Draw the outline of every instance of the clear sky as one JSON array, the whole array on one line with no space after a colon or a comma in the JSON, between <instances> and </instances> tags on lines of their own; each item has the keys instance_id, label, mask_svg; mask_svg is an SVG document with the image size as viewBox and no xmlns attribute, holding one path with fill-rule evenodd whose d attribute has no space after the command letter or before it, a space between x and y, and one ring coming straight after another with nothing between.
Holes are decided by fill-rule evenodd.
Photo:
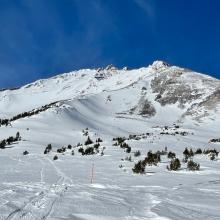
<instances>
[{"instance_id":1,"label":"clear sky","mask_svg":"<svg viewBox=\"0 0 220 220\"><path fill-rule=\"evenodd\" d=\"M220 78L220 54L220 0L214 0L0 0L0 87L10 87L19 86L40 78L46 78L60 73L82 68L106 66L111 63L118 67L128 66L134 68L146 66L156 60L163 60L172 64L190 68Z\"/></svg>"}]
</instances>

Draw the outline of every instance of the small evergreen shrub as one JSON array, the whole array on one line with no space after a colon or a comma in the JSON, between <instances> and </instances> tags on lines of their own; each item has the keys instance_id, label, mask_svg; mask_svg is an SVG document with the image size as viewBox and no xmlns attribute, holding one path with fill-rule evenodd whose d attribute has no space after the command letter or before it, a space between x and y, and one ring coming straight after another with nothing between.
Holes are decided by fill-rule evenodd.
<instances>
[{"instance_id":1,"label":"small evergreen shrub","mask_svg":"<svg viewBox=\"0 0 220 220\"><path fill-rule=\"evenodd\" d=\"M170 151L167 156L168 156L169 159L173 159L177 156L176 155L175 153Z\"/></svg>"},{"instance_id":2,"label":"small evergreen shrub","mask_svg":"<svg viewBox=\"0 0 220 220\"><path fill-rule=\"evenodd\" d=\"M190 152L189 152L188 148L184 148L186 149L183 151L183 153L185 157L189 157L190 156Z\"/></svg>"},{"instance_id":3,"label":"small evergreen shrub","mask_svg":"<svg viewBox=\"0 0 220 220\"><path fill-rule=\"evenodd\" d=\"M202 154L202 152L201 148L197 148L197 151L196 149L195 154Z\"/></svg>"},{"instance_id":4,"label":"small evergreen shrub","mask_svg":"<svg viewBox=\"0 0 220 220\"><path fill-rule=\"evenodd\" d=\"M21 139L20 133L18 131L16 134L15 141L20 141Z\"/></svg>"},{"instance_id":5,"label":"small evergreen shrub","mask_svg":"<svg viewBox=\"0 0 220 220\"><path fill-rule=\"evenodd\" d=\"M126 143L124 142L120 144L120 147L123 149L128 148L130 146Z\"/></svg>"},{"instance_id":6,"label":"small evergreen shrub","mask_svg":"<svg viewBox=\"0 0 220 220\"><path fill-rule=\"evenodd\" d=\"M87 147L84 152L84 155L90 155L95 154L94 149L93 147Z\"/></svg>"},{"instance_id":7,"label":"small evergreen shrub","mask_svg":"<svg viewBox=\"0 0 220 220\"><path fill-rule=\"evenodd\" d=\"M127 157L126 156L125 160L128 161L132 162L132 160L131 156Z\"/></svg>"},{"instance_id":8,"label":"small evergreen shrub","mask_svg":"<svg viewBox=\"0 0 220 220\"><path fill-rule=\"evenodd\" d=\"M77 147L82 146L82 144L81 143L77 143Z\"/></svg>"},{"instance_id":9,"label":"small evergreen shrub","mask_svg":"<svg viewBox=\"0 0 220 220\"><path fill-rule=\"evenodd\" d=\"M211 154L212 153L216 155L217 157L219 153L216 149L206 149L208 150L204 150L203 153L206 154Z\"/></svg>"},{"instance_id":10,"label":"small evergreen shrub","mask_svg":"<svg viewBox=\"0 0 220 220\"><path fill-rule=\"evenodd\" d=\"M187 169L191 171L195 171L200 169L200 164L193 161L194 160L189 160L187 164Z\"/></svg>"},{"instance_id":11,"label":"small evergreen shrub","mask_svg":"<svg viewBox=\"0 0 220 220\"><path fill-rule=\"evenodd\" d=\"M126 139L125 137L117 137L112 139L114 140L112 141L117 141L118 146L119 145L123 143Z\"/></svg>"},{"instance_id":12,"label":"small evergreen shrub","mask_svg":"<svg viewBox=\"0 0 220 220\"><path fill-rule=\"evenodd\" d=\"M95 143L93 147L97 150L99 150L97 149L101 146L100 145L98 141L96 144Z\"/></svg>"},{"instance_id":13,"label":"small evergreen shrub","mask_svg":"<svg viewBox=\"0 0 220 220\"><path fill-rule=\"evenodd\" d=\"M69 149L72 149L72 146L70 144L66 147Z\"/></svg>"},{"instance_id":14,"label":"small evergreen shrub","mask_svg":"<svg viewBox=\"0 0 220 220\"><path fill-rule=\"evenodd\" d=\"M104 141L100 138L96 139L96 141L97 143L102 142Z\"/></svg>"},{"instance_id":15,"label":"small evergreen shrub","mask_svg":"<svg viewBox=\"0 0 220 220\"><path fill-rule=\"evenodd\" d=\"M141 152L139 150L134 152L134 156L137 157L141 155Z\"/></svg>"},{"instance_id":16,"label":"small evergreen shrub","mask_svg":"<svg viewBox=\"0 0 220 220\"><path fill-rule=\"evenodd\" d=\"M130 153L131 151L131 147L129 145L126 149L126 153Z\"/></svg>"},{"instance_id":17,"label":"small evergreen shrub","mask_svg":"<svg viewBox=\"0 0 220 220\"><path fill-rule=\"evenodd\" d=\"M58 156L56 154L53 159L54 160L58 160Z\"/></svg>"},{"instance_id":18,"label":"small evergreen shrub","mask_svg":"<svg viewBox=\"0 0 220 220\"><path fill-rule=\"evenodd\" d=\"M66 151L66 147L61 147L63 148L57 149L57 153L64 153Z\"/></svg>"},{"instance_id":19,"label":"small evergreen shrub","mask_svg":"<svg viewBox=\"0 0 220 220\"><path fill-rule=\"evenodd\" d=\"M193 157L194 156L194 152L193 152L192 148L190 148L189 155L189 157Z\"/></svg>"},{"instance_id":20,"label":"small evergreen shrub","mask_svg":"<svg viewBox=\"0 0 220 220\"><path fill-rule=\"evenodd\" d=\"M89 145L94 143L93 142L90 138L89 135L86 141L85 140L85 145Z\"/></svg>"},{"instance_id":21,"label":"small evergreen shrub","mask_svg":"<svg viewBox=\"0 0 220 220\"><path fill-rule=\"evenodd\" d=\"M135 173L141 174L145 173L145 163L144 165L143 161L139 160L141 161L139 161L135 164L133 169L131 170Z\"/></svg>"},{"instance_id":22,"label":"small evergreen shrub","mask_svg":"<svg viewBox=\"0 0 220 220\"><path fill-rule=\"evenodd\" d=\"M84 151L83 147L80 147L78 150L78 152L82 154L83 155L84 155Z\"/></svg>"},{"instance_id":23,"label":"small evergreen shrub","mask_svg":"<svg viewBox=\"0 0 220 220\"><path fill-rule=\"evenodd\" d=\"M166 167L168 168L166 169L175 171L181 168L181 164L179 159L177 158L173 159L172 159L169 166Z\"/></svg>"},{"instance_id":24,"label":"small evergreen shrub","mask_svg":"<svg viewBox=\"0 0 220 220\"><path fill-rule=\"evenodd\" d=\"M23 154L24 155L28 155L30 153L28 151L24 151Z\"/></svg>"},{"instance_id":25,"label":"small evergreen shrub","mask_svg":"<svg viewBox=\"0 0 220 220\"><path fill-rule=\"evenodd\" d=\"M216 156L216 154L215 153L211 153L210 156L210 160L213 160L211 161L215 160Z\"/></svg>"},{"instance_id":26,"label":"small evergreen shrub","mask_svg":"<svg viewBox=\"0 0 220 220\"><path fill-rule=\"evenodd\" d=\"M185 155L182 161L183 163L187 163L189 158L189 156Z\"/></svg>"},{"instance_id":27,"label":"small evergreen shrub","mask_svg":"<svg viewBox=\"0 0 220 220\"><path fill-rule=\"evenodd\" d=\"M152 153L150 150L147 154L147 156L144 160L143 162L145 165L149 165L150 166L154 165L156 166L158 162L162 161L161 160L160 155L156 153Z\"/></svg>"},{"instance_id":28,"label":"small evergreen shrub","mask_svg":"<svg viewBox=\"0 0 220 220\"><path fill-rule=\"evenodd\" d=\"M7 144L6 145L6 140L2 140L0 143L0 148L3 149L4 149Z\"/></svg>"},{"instance_id":29,"label":"small evergreen shrub","mask_svg":"<svg viewBox=\"0 0 220 220\"><path fill-rule=\"evenodd\" d=\"M48 154L52 149L52 145L51 144L47 144L49 145L45 148L44 153L44 154Z\"/></svg>"}]
</instances>

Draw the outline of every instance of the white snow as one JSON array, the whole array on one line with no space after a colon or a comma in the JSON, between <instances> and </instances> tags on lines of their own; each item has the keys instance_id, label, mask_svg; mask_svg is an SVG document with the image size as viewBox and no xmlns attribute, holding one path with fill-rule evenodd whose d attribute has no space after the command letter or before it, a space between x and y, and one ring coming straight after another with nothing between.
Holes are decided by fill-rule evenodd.
<instances>
[{"instance_id":1,"label":"white snow","mask_svg":"<svg viewBox=\"0 0 220 220\"><path fill-rule=\"evenodd\" d=\"M215 161L211 161L207 155L196 155L193 160L201 164L201 171L191 172L186 169L186 164L182 164L181 171L168 171L166 167L170 160L166 156L162 156L162 162L157 166L146 166L146 174L142 175L133 174L132 169L135 162L144 158L149 150L158 151L167 148L175 152L182 161L184 147L201 148L215 148L220 151L220 143L209 143L210 138L220 138L219 128L220 116L218 109L210 112L213 119L204 118L202 123L186 118L180 122L181 116L191 103L186 104L186 108L180 108L177 104L162 106L157 102L151 88L151 81L156 75L182 70L181 68L164 65L162 61L157 61L151 66L135 70L102 69L98 71L87 69L64 74L48 79L41 80L12 91L8 90L0 92L0 118L8 118L20 113L34 109L55 101L60 101L60 106L51 108L40 114L14 121L10 127L0 126L0 140L15 135L18 130L21 134L22 140L9 146L5 149L0 149L0 220L17 220L21 219L32 220L113 220L117 219L126 220L192 220L196 219L205 220L220 219L220 160L218 156ZM55 153L57 149L70 144L74 146L79 142L84 143L87 137L81 131L87 127L91 139L102 138L101 148L105 147L103 156L99 154L87 156L83 156L78 152L78 148L73 148L75 154L71 155L71 149L62 154ZM219 81L208 76L185 70L180 82L204 91L203 99L214 91L219 85ZM131 140L127 141L133 150L129 154L119 147L113 146L112 137L133 135L148 132L153 134L139 141ZM137 114L128 114L130 110L138 104L141 97L145 97L152 102L156 110L156 115L152 117L144 117ZM168 131L174 131L173 122L180 125L179 131L186 131L190 134L186 136L176 135L159 135L165 125L173 126ZM44 150L48 143L52 144L52 152L45 155ZM141 150L141 157L133 157L135 150ZM103 80L95 78L100 72L104 74ZM132 162L120 159L132 155ZM92 167L94 163L94 170L93 184L91 184ZM24 157L23 153L26 149L30 153ZM54 155L58 155L58 160L53 160ZM141 89L146 86L146 90Z\"/></svg>"}]
</instances>

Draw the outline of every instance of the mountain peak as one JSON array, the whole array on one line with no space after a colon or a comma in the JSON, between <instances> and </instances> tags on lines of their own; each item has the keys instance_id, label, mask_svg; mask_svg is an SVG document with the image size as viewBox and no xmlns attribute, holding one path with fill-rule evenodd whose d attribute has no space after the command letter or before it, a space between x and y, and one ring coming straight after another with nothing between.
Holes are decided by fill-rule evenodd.
<instances>
[{"instance_id":1,"label":"mountain peak","mask_svg":"<svg viewBox=\"0 0 220 220\"><path fill-rule=\"evenodd\" d=\"M118 69L112 64L108 65L107 65L105 69L108 70L113 70L111 71Z\"/></svg>"},{"instance_id":2,"label":"mountain peak","mask_svg":"<svg viewBox=\"0 0 220 220\"><path fill-rule=\"evenodd\" d=\"M150 64L150 67L156 70L163 68L166 68L172 66L170 64L164 61L161 61L157 60L153 62L151 66Z\"/></svg>"}]
</instances>

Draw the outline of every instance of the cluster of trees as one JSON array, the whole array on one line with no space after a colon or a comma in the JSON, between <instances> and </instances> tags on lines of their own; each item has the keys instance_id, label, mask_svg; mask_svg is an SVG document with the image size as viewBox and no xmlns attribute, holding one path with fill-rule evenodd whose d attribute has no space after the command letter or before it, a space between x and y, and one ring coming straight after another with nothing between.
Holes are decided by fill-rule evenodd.
<instances>
[{"instance_id":1,"label":"cluster of trees","mask_svg":"<svg viewBox=\"0 0 220 220\"><path fill-rule=\"evenodd\" d=\"M156 166L161 160L160 154L159 152L153 153L151 152L153 151L149 151L147 154L147 156L144 160L140 160L135 164L133 169L131 170L135 173L137 173L141 174L145 173L145 168L147 165L150 166L154 165Z\"/></svg>"},{"instance_id":2,"label":"cluster of trees","mask_svg":"<svg viewBox=\"0 0 220 220\"><path fill-rule=\"evenodd\" d=\"M139 160L134 166L132 170L133 170L134 173L138 173L141 174L145 173L145 169L146 165L150 166L154 165L156 166L161 160L161 155L167 155L168 158L171 159L169 164L167 165L167 169L170 171L176 171L180 169L181 167L181 161L177 158L175 153L171 151L167 152L167 148L166 147L165 151L157 151L156 153L152 153L152 151L147 152L147 157L143 160ZM183 160L184 163L187 163L187 170L194 171L200 170L200 164L193 161L193 156L200 154L207 154L209 155L211 160L213 160L218 156L219 152L215 149L206 149L202 151L202 149L201 148L197 148L194 152L192 148L188 149L187 147L183 152L184 157ZM135 156L139 155L139 151L135 152Z\"/></svg>"},{"instance_id":3,"label":"cluster of trees","mask_svg":"<svg viewBox=\"0 0 220 220\"><path fill-rule=\"evenodd\" d=\"M114 140L112 141L114 141L116 142L112 145L117 146L123 143L126 139L125 137L117 137L112 139Z\"/></svg>"},{"instance_id":4,"label":"cluster of trees","mask_svg":"<svg viewBox=\"0 0 220 220\"><path fill-rule=\"evenodd\" d=\"M0 126L4 126L2 125L6 126L10 125L11 122L19 119L32 116L40 113L41 112L45 111L50 108L58 102L54 102L49 104L48 104L41 107L37 109L34 109L30 111L24 112L12 117L13 118L7 119L0 119Z\"/></svg>"},{"instance_id":5,"label":"cluster of trees","mask_svg":"<svg viewBox=\"0 0 220 220\"><path fill-rule=\"evenodd\" d=\"M102 156L104 155L104 151L105 147L104 147L101 149L100 148L100 143L98 142L96 143L92 146L89 146L84 149L82 146L78 149L78 152L82 154L83 156L86 155L91 155L100 153L101 150L101 155Z\"/></svg>"},{"instance_id":6,"label":"cluster of trees","mask_svg":"<svg viewBox=\"0 0 220 220\"><path fill-rule=\"evenodd\" d=\"M66 151L66 147L62 147L57 149L57 153L64 153Z\"/></svg>"},{"instance_id":7,"label":"cluster of trees","mask_svg":"<svg viewBox=\"0 0 220 220\"><path fill-rule=\"evenodd\" d=\"M176 135L187 136L189 133L185 131L180 131L182 132L177 131L173 132L163 132L165 131L159 133L162 135L171 135L175 136Z\"/></svg>"},{"instance_id":8,"label":"cluster of trees","mask_svg":"<svg viewBox=\"0 0 220 220\"><path fill-rule=\"evenodd\" d=\"M196 151L193 151L191 147L190 150L187 148L186 147L183 153L184 157L183 162L187 162L189 158L190 159L195 155L202 154L209 155L211 160L213 160L218 156L219 152L215 149L204 149L203 152L201 148L197 148Z\"/></svg>"},{"instance_id":9,"label":"cluster of trees","mask_svg":"<svg viewBox=\"0 0 220 220\"><path fill-rule=\"evenodd\" d=\"M151 133L147 133L149 132L138 135L134 134L130 134L127 140L140 140L140 139L149 137L149 136L153 134Z\"/></svg>"},{"instance_id":10,"label":"cluster of trees","mask_svg":"<svg viewBox=\"0 0 220 220\"><path fill-rule=\"evenodd\" d=\"M217 139L212 139L209 141L215 143L216 142L220 142L220 138L215 138Z\"/></svg>"},{"instance_id":11,"label":"cluster of trees","mask_svg":"<svg viewBox=\"0 0 220 220\"><path fill-rule=\"evenodd\" d=\"M187 163L187 169L191 171L195 171L200 169L200 164L197 163L193 161L192 157L196 154L201 154L202 152L203 151L199 148L194 152L191 147L190 151L188 148L185 148L185 150L183 152L184 157L183 160L184 163ZM167 167L167 169L171 171L171 170L176 171L180 169L181 167L181 163L179 159L177 158L176 157L175 153L171 152L168 153L168 158L172 159L171 160L170 163Z\"/></svg>"},{"instance_id":12,"label":"cluster of trees","mask_svg":"<svg viewBox=\"0 0 220 220\"><path fill-rule=\"evenodd\" d=\"M9 145L13 143L21 140L21 137L19 132L17 132L15 136L16 137L11 136L6 139L4 139L1 141L0 142L0 148L3 149L8 145Z\"/></svg>"},{"instance_id":13,"label":"cluster of trees","mask_svg":"<svg viewBox=\"0 0 220 220\"><path fill-rule=\"evenodd\" d=\"M154 165L156 166L161 160L161 157L159 153L158 152L154 153L151 152L153 151L149 151L147 154L147 158L146 156L145 159L143 161L144 164L147 165L151 166Z\"/></svg>"},{"instance_id":14,"label":"cluster of trees","mask_svg":"<svg viewBox=\"0 0 220 220\"><path fill-rule=\"evenodd\" d=\"M115 146L120 146L120 148L125 149L126 154L127 153L130 153L131 151L131 147L125 142L126 138L124 137L116 137L118 138L113 138L113 142L114 141L116 142L112 145Z\"/></svg>"},{"instance_id":15,"label":"cluster of trees","mask_svg":"<svg viewBox=\"0 0 220 220\"><path fill-rule=\"evenodd\" d=\"M83 155L91 155L95 154L95 148L91 146L90 146L85 149L82 147L79 148L78 152L82 154Z\"/></svg>"},{"instance_id":16,"label":"cluster of trees","mask_svg":"<svg viewBox=\"0 0 220 220\"><path fill-rule=\"evenodd\" d=\"M192 148L188 149L189 148L185 148L185 149L183 152L184 157L183 160L184 163L187 163L187 169L191 171L201 170L200 169L200 164L193 161L193 157L196 155L205 154L205 155L209 155L211 160L215 160L219 153L216 149L204 149L203 152L201 148L197 148L194 152ZM168 157L172 159L170 163L167 167L168 170L176 170L180 169L181 165L180 160L173 155L173 157L171 157L172 154L168 153ZM170 157L169 155L170 154Z\"/></svg>"},{"instance_id":17,"label":"cluster of trees","mask_svg":"<svg viewBox=\"0 0 220 220\"><path fill-rule=\"evenodd\" d=\"M85 146L93 144L93 146L89 146L85 149L84 149L82 144L80 143L79 143L74 147L80 147L77 151L83 155L89 155L96 154L100 152L100 142L104 142L103 141L101 138L97 138L94 144L94 142L93 142L89 136L88 135L87 139L84 144ZM72 145L69 144L67 147L62 147L57 149L57 153L62 153L66 152L67 149L70 150L73 148ZM48 154L52 149L52 145L50 144L48 144L44 151L44 154ZM105 148L103 146L101 153L101 155L104 155L104 150ZM58 159L58 156L56 154L53 159L56 160ZM73 155L75 154L74 150L72 150L71 153ZM87 128L86 130L88 130Z\"/></svg>"},{"instance_id":18,"label":"cluster of trees","mask_svg":"<svg viewBox=\"0 0 220 220\"><path fill-rule=\"evenodd\" d=\"M85 148L85 150L81 144L76 145L81 147L77 151L83 155L91 155L100 153L101 150L101 155L102 156L104 155L104 151L105 147L104 147L101 149L100 148L100 143L104 141L100 138L97 138L95 142L88 136L86 141L85 141L84 145L88 147ZM91 146L88 146L89 145Z\"/></svg>"}]
</instances>

